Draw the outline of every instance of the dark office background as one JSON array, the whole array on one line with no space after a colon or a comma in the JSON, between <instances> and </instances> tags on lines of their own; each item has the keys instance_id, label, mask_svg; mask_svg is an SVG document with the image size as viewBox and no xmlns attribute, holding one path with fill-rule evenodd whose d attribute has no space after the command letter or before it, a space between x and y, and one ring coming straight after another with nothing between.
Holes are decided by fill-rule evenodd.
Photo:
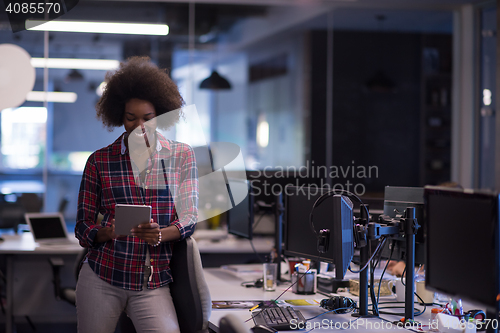
<instances>
[{"instance_id":1,"label":"dark office background","mask_svg":"<svg viewBox=\"0 0 500 333\"><path fill-rule=\"evenodd\" d=\"M420 176L421 158L425 153L420 143L426 139L421 117L427 103L422 71L423 65L422 55L425 46L422 41L429 39L421 34L410 33L334 31L333 123L333 165L346 167L352 165L365 167L378 166L378 177L349 180L364 183L368 192L383 192L384 186L418 186L449 180L449 167L437 180ZM311 36L311 66L312 70L311 89L311 159L318 165L325 165L326 118L325 113L326 72L325 67L327 54L325 40L327 36L326 31L312 31ZM384 91L370 89L367 84L377 73L381 73L394 83L394 88ZM450 61L451 43L443 45L448 48L446 61ZM438 35L438 38L451 41L451 35ZM444 153L449 155L449 137Z\"/></svg>"}]
</instances>

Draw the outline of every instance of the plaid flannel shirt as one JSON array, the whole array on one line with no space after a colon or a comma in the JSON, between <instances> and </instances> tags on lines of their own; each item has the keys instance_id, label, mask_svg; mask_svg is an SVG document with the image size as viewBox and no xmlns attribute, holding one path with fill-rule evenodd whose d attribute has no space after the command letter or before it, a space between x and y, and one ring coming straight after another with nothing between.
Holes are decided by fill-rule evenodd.
<instances>
[{"instance_id":1,"label":"plaid flannel shirt","mask_svg":"<svg viewBox=\"0 0 500 333\"><path fill-rule=\"evenodd\" d=\"M164 139L158 132L156 150L148 162L144 184L134 176L134 165L123 142L125 133L112 144L95 152L89 157L83 174L79 192L77 220L75 234L81 246L89 248L87 259L92 270L102 279L115 286L129 290L142 290L147 249L149 249L153 271L147 289L154 289L173 282L169 266L172 254L171 242L163 242L158 246L154 247L135 236L122 236L104 243L95 242L96 233L103 227L109 226L115 214L115 204L152 205L152 219L162 228L173 225L179 229L182 240L192 234L198 217L198 180L194 152L188 145ZM98 212L103 215L102 222L98 222Z\"/></svg>"}]
</instances>

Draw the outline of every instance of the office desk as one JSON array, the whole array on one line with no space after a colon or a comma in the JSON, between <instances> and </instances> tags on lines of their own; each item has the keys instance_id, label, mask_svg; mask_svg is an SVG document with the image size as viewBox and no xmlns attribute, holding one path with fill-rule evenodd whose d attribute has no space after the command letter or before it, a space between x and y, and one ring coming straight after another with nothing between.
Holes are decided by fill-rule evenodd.
<instances>
[{"instance_id":1,"label":"office desk","mask_svg":"<svg viewBox=\"0 0 500 333\"><path fill-rule=\"evenodd\" d=\"M48 319L52 316L76 321L76 311L74 307L64 302L60 302L55 299L52 278L52 270L47 258L51 256L62 257L66 264L61 271L61 279L64 286L74 286L76 283L73 271L73 264L77 255L83 250L77 242L66 245L39 246L34 241L30 232L24 232L17 235L2 235L4 241L0 242L0 253L5 261L6 287L6 321L5 325L7 333L14 332L14 316L28 316Z\"/></svg>"},{"instance_id":2,"label":"office desk","mask_svg":"<svg viewBox=\"0 0 500 333\"><path fill-rule=\"evenodd\" d=\"M248 263L261 261L257 258L249 240L230 235L225 238L216 240L206 239L197 239L194 234L201 256L204 267L219 267L223 265ZM269 255L274 246L274 237L255 237L252 241L256 251L262 260L263 260L266 255Z\"/></svg>"},{"instance_id":3,"label":"office desk","mask_svg":"<svg viewBox=\"0 0 500 333\"><path fill-rule=\"evenodd\" d=\"M240 286L241 282L254 280L263 276L259 273L241 274L235 273L231 271L218 268L204 268L205 278L210 290L212 301L226 301L231 300L235 301L254 300L258 301L276 299L290 284L278 286L276 291L272 292L266 292L259 288L247 288ZM401 330L401 329L381 319L375 318L365 318L359 319L349 314L336 314L328 313L312 321L318 325L317 329L321 331L331 331L340 329L344 330L368 332L378 332L390 330ZM218 324L220 319L228 313L232 313L241 319L249 329L255 325L248 309L212 309L209 326L211 330L218 332ZM311 295L301 295L293 293L290 289L279 298L283 300L302 299L315 300L319 301L328 297L318 293ZM312 318L327 311L317 306L309 305L307 306L292 306L296 309L300 310L306 319ZM430 308L428 307L425 313L415 319L425 324L430 323ZM404 317L399 315L381 315L381 318L391 321L396 321ZM380 298L380 302L387 301L395 301L395 296L386 296ZM347 296L358 302L358 298L348 293L340 293L339 295ZM404 308L395 310L404 313ZM421 308L417 304L416 308Z\"/></svg>"}]
</instances>

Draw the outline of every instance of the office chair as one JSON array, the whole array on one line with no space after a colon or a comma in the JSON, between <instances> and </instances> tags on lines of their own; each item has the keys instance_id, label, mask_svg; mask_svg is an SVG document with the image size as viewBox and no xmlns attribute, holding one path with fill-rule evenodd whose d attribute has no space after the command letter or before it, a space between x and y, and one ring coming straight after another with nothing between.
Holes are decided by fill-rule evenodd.
<instances>
[{"instance_id":1,"label":"office chair","mask_svg":"<svg viewBox=\"0 0 500 333\"><path fill-rule=\"evenodd\" d=\"M208 332L208 322L211 312L212 305L207 283L206 282L204 276L200 253L194 238L189 237L182 241L173 243L173 254L170 266L174 282L170 284L170 290L176 311L181 333Z\"/></svg>"},{"instance_id":2,"label":"office chair","mask_svg":"<svg viewBox=\"0 0 500 333\"><path fill-rule=\"evenodd\" d=\"M211 312L212 303L207 284L204 277L200 253L195 240L191 236L181 241L172 243L172 258L170 264L173 280L170 286L170 290L177 316L181 333L203 333L208 332L208 322ZM135 332L131 319L122 315L119 322L120 331L123 333L131 333Z\"/></svg>"},{"instance_id":3,"label":"office chair","mask_svg":"<svg viewBox=\"0 0 500 333\"><path fill-rule=\"evenodd\" d=\"M61 285L60 270L64 265L63 259L59 257L49 257L49 262L52 268L53 276L54 291L56 299L66 301L76 307L76 292L74 287L67 287L63 288ZM85 247L78 255L75 262L74 272L75 274L75 279L78 280L78 276L81 268L81 263L87 252Z\"/></svg>"},{"instance_id":4,"label":"office chair","mask_svg":"<svg viewBox=\"0 0 500 333\"><path fill-rule=\"evenodd\" d=\"M17 198L17 203L21 204L25 209L27 213L37 213L42 211L43 207L43 201L42 196L36 193L23 193Z\"/></svg>"},{"instance_id":5,"label":"office chair","mask_svg":"<svg viewBox=\"0 0 500 333\"><path fill-rule=\"evenodd\" d=\"M18 228L19 223L25 223L24 215L26 211L25 207L19 203L2 202L0 205L0 228L6 228L10 229L11 227L17 234Z\"/></svg>"},{"instance_id":6,"label":"office chair","mask_svg":"<svg viewBox=\"0 0 500 333\"><path fill-rule=\"evenodd\" d=\"M247 328L242 320L233 314L228 314L220 319L219 324L219 333L270 333L277 332L275 329L261 325L257 325L250 329Z\"/></svg>"},{"instance_id":7,"label":"office chair","mask_svg":"<svg viewBox=\"0 0 500 333\"><path fill-rule=\"evenodd\" d=\"M64 215L65 212L69 202L69 199L66 197L62 197L60 201L58 207L58 212L62 213Z\"/></svg>"},{"instance_id":8,"label":"office chair","mask_svg":"<svg viewBox=\"0 0 500 333\"><path fill-rule=\"evenodd\" d=\"M226 315L220 319L219 324L219 333L249 333L252 331L248 329L247 329L244 324L242 320L233 314L228 314Z\"/></svg>"}]
</instances>

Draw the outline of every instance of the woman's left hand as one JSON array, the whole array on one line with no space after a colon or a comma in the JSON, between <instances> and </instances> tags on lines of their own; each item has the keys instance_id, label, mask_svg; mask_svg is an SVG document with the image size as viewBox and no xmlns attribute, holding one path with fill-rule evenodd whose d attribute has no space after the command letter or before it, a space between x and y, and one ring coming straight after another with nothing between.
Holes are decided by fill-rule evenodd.
<instances>
[{"instance_id":1,"label":"woman's left hand","mask_svg":"<svg viewBox=\"0 0 500 333\"><path fill-rule=\"evenodd\" d=\"M138 237L146 242L150 245L156 245L160 239L160 235L161 231L159 225L151 219L150 223L143 223L132 229L132 235Z\"/></svg>"}]
</instances>

